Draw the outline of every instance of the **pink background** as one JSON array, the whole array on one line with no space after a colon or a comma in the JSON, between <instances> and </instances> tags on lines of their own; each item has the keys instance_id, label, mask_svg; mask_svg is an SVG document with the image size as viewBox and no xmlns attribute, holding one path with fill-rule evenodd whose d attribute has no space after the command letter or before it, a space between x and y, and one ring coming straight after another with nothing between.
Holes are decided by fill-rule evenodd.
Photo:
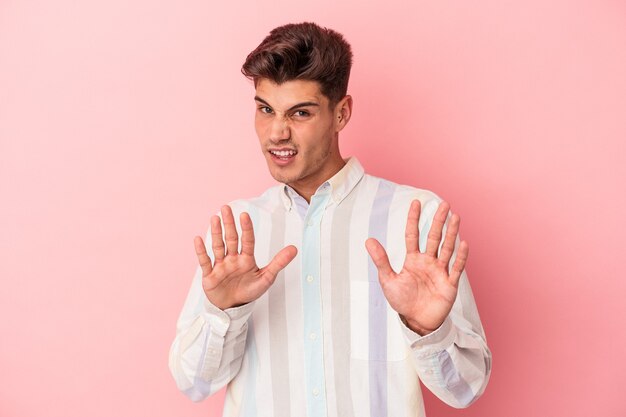
<instances>
[{"instance_id":1,"label":"pink background","mask_svg":"<svg viewBox=\"0 0 626 417\"><path fill-rule=\"evenodd\" d=\"M624 251L626 162L626 5L621 1L418 1L410 5L394 0L370 4L361 0L300 2L278 0L265 2L151 1L115 0L106 2L0 0L0 416L220 416L222 395L196 405L178 392L167 368L167 356L178 315L196 267L192 236L206 232L210 215L231 198L256 196L273 183L261 156L253 127L253 86L238 72L245 57L275 25L310 19L343 32L354 48L355 62L349 91L354 97L354 116L340 137L344 156L356 155L370 173L438 192L462 216L462 237L470 242L469 274L493 356L493 373L485 395L468 410L454 410L426 394L428 416L624 416L626 411L623 389L626 364Z\"/></svg>"}]
</instances>

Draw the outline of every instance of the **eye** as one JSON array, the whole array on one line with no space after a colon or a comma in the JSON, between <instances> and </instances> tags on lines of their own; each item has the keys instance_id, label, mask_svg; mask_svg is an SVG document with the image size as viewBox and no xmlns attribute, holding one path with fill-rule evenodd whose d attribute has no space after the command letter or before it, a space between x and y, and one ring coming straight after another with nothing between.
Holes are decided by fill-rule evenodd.
<instances>
[{"instance_id":1,"label":"eye","mask_svg":"<svg viewBox=\"0 0 626 417\"><path fill-rule=\"evenodd\" d=\"M302 110L298 110L294 112L294 116L295 115L299 117L306 117L310 115L310 113L306 111Z\"/></svg>"},{"instance_id":2,"label":"eye","mask_svg":"<svg viewBox=\"0 0 626 417\"><path fill-rule=\"evenodd\" d=\"M270 107L266 106L262 106L258 108L262 113L264 113L268 114L272 112L272 109Z\"/></svg>"}]
</instances>

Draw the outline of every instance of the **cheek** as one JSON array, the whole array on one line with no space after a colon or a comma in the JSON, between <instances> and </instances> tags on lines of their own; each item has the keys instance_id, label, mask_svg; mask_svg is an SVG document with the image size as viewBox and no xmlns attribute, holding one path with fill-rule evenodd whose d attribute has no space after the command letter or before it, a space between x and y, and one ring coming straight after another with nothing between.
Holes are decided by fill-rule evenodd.
<instances>
[{"instance_id":1,"label":"cheek","mask_svg":"<svg viewBox=\"0 0 626 417\"><path fill-rule=\"evenodd\" d=\"M256 133L260 140L263 140L264 136L264 133L266 129L266 124L261 118L257 116L255 119L255 123L254 124Z\"/></svg>"},{"instance_id":2,"label":"cheek","mask_svg":"<svg viewBox=\"0 0 626 417\"><path fill-rule=\"evenodd\" d=\"M306 142L306 146L308 146L313 153L324 153L326 148L329 146L332 135L326 126L310 126L303 130L301 133L302 142Z\"/></svg>"},{"instance_id":3,"label":"cheek","mask_svg":"<svg viewBox=\"0 0 626 417\"><path fill-rule=\"evenodd\" d=\"M323 133L320 129L313 125L303 124L292 126L292 135L301 146L315 148L319 143L323 136Z\"/></svg>"}]
</instances>

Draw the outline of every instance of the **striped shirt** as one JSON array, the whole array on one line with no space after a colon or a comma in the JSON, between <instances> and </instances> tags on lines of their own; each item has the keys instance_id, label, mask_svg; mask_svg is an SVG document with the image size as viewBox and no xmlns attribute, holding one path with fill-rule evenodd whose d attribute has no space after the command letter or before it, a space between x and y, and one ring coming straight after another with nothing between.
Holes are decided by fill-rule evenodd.
<instances>
[{"instance_id":1,"label":"striped shirt","mask_svg":"<svg viewBox=\"0 0 626 417\"><path fill-rule=\"evenodd\" d=\"M419 380L443 401L454 407L467 407L483 393L490 375L491 356L466 273L461 275L457 296L451 312L440 327L426 336L420 336L406 327L384 298L376 268L364 247L367 237L377 238L386 249L395 272L401 271L406 253L404 238L407 214L412 199L420 199L422 210L419 223L421 252L425 249L428 228L441 199L430 191L398 184L366 174L356 157L351 157L339 172L319 187L309 203L285 183L271 187L258 198L230 202L236 220L242 211L250 213L255 233L255 259L260 267L265 266L280 249L291 243L298 248L298 255L279 275L268 291L255 302L222 311L211 304L203 293L201 271L198 267L177 323L177 333L170 350L169 366L179 389L197 402L228 384L223 416L396 417L425 415ZM210 229L206 236L209 256L213 259Z\"/></svg>"}]
</instances>

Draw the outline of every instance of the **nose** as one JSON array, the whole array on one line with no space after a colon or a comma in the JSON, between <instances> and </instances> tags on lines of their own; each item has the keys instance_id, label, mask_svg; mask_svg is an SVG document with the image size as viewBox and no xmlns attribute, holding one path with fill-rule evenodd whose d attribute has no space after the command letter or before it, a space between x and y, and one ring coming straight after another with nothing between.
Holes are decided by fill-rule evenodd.
<instances>
[{"instance_id":1,"label":"nose","mask_svg":"<svg viewBox=\"0 0 626 417\"><path fill-rule=\"evenodd\" d=\"M290 138L290 130L287 122L284 118L280 117L275 117L271 125L270 135L269 139L273 142L279 142Z\"/></svg>"}]
</instances>

